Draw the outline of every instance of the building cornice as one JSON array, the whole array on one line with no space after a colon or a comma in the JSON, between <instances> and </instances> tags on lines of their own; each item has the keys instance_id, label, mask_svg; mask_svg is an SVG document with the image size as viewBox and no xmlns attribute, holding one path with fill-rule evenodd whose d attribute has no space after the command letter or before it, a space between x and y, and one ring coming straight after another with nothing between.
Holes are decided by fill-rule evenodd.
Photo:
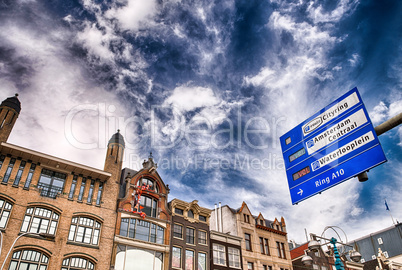
<instances>
[{"instance_id":1,"label":"building cornice","mask_svg":"<svg viewBox=\"0 0 402 270\"><path fill-rule=\"evenodd\" d=\"M256 228L259 229L271 232L284 236L288 235L287 234L286 232L279 231L272 228L257 224L256 223Z\"/></svg>"},{"instance_id":2,"label":"building cornice","mask_svg":"<svg viewBox=\"0 0 402 270\"><path fill-rule=\"evenodd\" d=\"M39 162L44 165L54 168L59 168L62 170L69 172L73 172L77 174L81 174L92 177L94 179L100 179L101 181L105 181L111 177L111 173L98 169L81 164L70 161L39 152L29 149L8 143L2 141L1 146L1 152L26 159L32 160L34 162Z\"/></svg>"}]
</instances>

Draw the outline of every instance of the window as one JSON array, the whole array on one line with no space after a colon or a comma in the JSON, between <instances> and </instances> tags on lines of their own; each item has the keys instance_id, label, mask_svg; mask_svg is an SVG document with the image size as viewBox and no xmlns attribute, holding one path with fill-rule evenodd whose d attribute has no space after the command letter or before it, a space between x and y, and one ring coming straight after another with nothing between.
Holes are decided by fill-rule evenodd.
<instances>
[{"instance_id":1,"label":"window","mask_svg":"<svg viewBox=\"0 0 402 270\"><path fill-rule=\"evenodd\" d=\"M223 245L215 244L214 242L213 247L213 263L217 265L221 265L226 266L226 261L225 248Z\"/></svg>"},{"instance_id":2,"label":"window","mask_svg":"<svg viewBox=\"0 0 402 270\"><path fill-rule=\"evenodd\" d=\"M156 218L157 208L157 200L146 196L142 196L141 198L140 205L144 207L143 208L142 210L147 216L154 217Z\"/></svg>"},{"instance_id":3,"label":"window","mask_svg":"<svg viewBox=\"0 0 402 270\"><path fill-rule=\"evenodd\" d=\"M248 270L253 270L254 269L253 264L252 262L248 262L247 264Z\"/></svg>"},{"instance_id":4,"label":"window","mask_svg":"<svg viewBox=\"0 0 402 270\"><path fill-rule=\"evenodd\" d=\"M59 214L51 210L39 207L28 207L26 212L21 229L21 232L43 233L47 233L53 235L54 235L56 230L59 218Z\"/></svg>"},{"instance_id":5,"label":"window","mask_svg":"<svg viewBox=\"0 0 402 270\"><path fill-rule=\"evenodd\" d=\"M164 238L164 228L157 225L141 219L122 218L121 220L120 233L118 233L122 236L140 240L159 244L163 244Z\"/></svg>"},{"instance_id":6,"label":"window","mask_svg":"<svg viewBox=\"0 0 402 270\"><path fill-rule=\"evenodd\" d=\"M101 182L99 184L97 197L96 201L96 205L100 205L102 196L103 188L103 184L105 183Z\"/></svg>"},{"instance_id":7,"label":"window","mask_svg":"<svg viewBox=\"0 0 402 270\"><path fill-rule=\"evenodd\" d=\"M178 224L174 224L173 229L174 229L173 234L174 237L182 239L183 237L183 226L182 226Z\"/></svg>"},{"instance_id":8,"label":"window","mask_svg":"<svg viewBox=\"0 0 402 270\"><path fill-rule=\"evenodd\" d=\"M378 240L378 244L383 244L383 241L381 237L376 240Z\"/></svg>"},{"instance_id":9,"label":"window","mask_svg":"<svg viewBox=\"0 0 402 270\"><path fill-rule=\"evenodd\" d=\"M48 267L49 257L42 253L38 251L32 250L20 250L14 252L10 263L9 270L20 270L33 269L44 270L48 269Z\"/></svg>"},{"instance_id":10,"label":"window","mask_svg":"<svg viewBox=\"0 0 402 270\"><path fill-rule=\"evenodd\" d=\"M78 196L78 201L82 201L83 199L83 195L85 190L86 182L86 178L84 177L82 177L81 182L81 184Z\"/></svg>"},{"instance_id":11,"label":"window","mask_svg":"<svg viewBox=\"0 0 402 270\"><path fill-rule=\"evenodd\" d=\"M360 263L365 263L365 259L363 257L360 261Z\"/></svg>"},{"instance_id":12,"label":"window","mask_svg":"<svg viewBox=\"0 0 402 270\"><path fill-rule=\"evenodd\" d=\"M320 269L319 265L315 264L313 264L313 269L315 270L319 270ZM280 269L283 270L283 268Z\"/></svg>"},{"instance_id":13,"label":"window","mask_svg":"<svg viewBox=\"0 0 402 270\"><path fill-rule=\"evenodd\" d=\"M16 160L16 158L11 158L6 171L2 182L4 183L8 183L8 181L10 177L12 170Z\"/></svg>"},{"instance_id":14,"label":"window","mask_svg":"<svg viewBox=\"0 0 402 270\"><path fill-rule=\"evenodd\" d=\"M206 254L204 253L198 253L198 269L196 270L207 270L207 263Z\"/></svg>"},{"instance_id":15,"label":"window","mask_svg":"<svg viewBox=\"0 0 402 270\"><path fill-rule=\"evenodd\" d=\"M372 259L376 259L376 255L372 255Z\"/></svg>"},{"instance_id":16,"label":"window","mask_svg":"<svg viewBox=\"0 0 402 270\"><path fill-rule=\"evenodd\" d=\"M277 254L279 258L282 258L281 253L281 249L280 244L277 240L276 244L277 246Z\"/></svg>"},{"instance_id":17,"label":"window","mask_svg":"<svg viewBox=\"0 0 402 270\"><path fill-rule=\"evenodd\" d=\"M80 269L93 270L94 268L94 263L84 258L74 257L70 258L67 258L63 260L62 265L62 270L76 270Z\"/></svg>"},{"instance_id":18,"label":"window","mask_svg":"<svg viewBox=\"0 0 402 270\"><path fill-rule=\"evenodd\" d=\"M189 210L187 214L188 217L190 218L194 218L194 212L191 210Z\"/></svg>"},{"instance_id":19,"label":"window","mask_svg":"<svg viewBox=\"0 0 402 270\"><path fill-rule=\"evenodd\" d=\"M285 244L283 243L281 243L281 248L282 258L285 259L286 259L285 246Z\"/></svg>"},{"instance_id":20,"label":"window","mask_svg":"<svg viewBox=\"0 0 402 270\"><path fill-rule=\"evenodd\" d=\"M383 252L383 253L386 258L389 258L388 252L386 251Z\"/></svg>"},{"instance_id":21,"label":"window","mask_svg":"<svg viewBox=\"0 0 402 270\"><path fill-rule=\"evenodd\" d=\"M22 174L26 164L26 161L21 160L20 165L14 181L13 185L18 186L21 179Z\"/></svg>"},{"instance_id":22,"label":"window","mask_svg":"<svg viewBox=\"0 0 402 270\"><path fill-rule=\"evenodd\" d=\"M179 247L177 247L173 246L172 251L172 267L177 268L181 268L181 261L182 249Z\"/></svg>"},{"instance_id":23,"label":"window","mask_svg":"<svg viewBox=\"0 0 402 270\"><path fill-rule=\"evenodd\" d=\"M71 241L81 243L94 245L98 245L99 238L100 234L101 223L93 219L86 217L73 217L71 224L69 233L68 237L68 241Z\"/></svg>"},{"instance_id":24,"label":"window","mask_svg":"<svg viewBox=\"0 0 402 270\"><path fill-rule=\"evenodd\" d=\"M264 226L264 222L261 218L260 223L260 225ZM266 265L265 264L265 266L266 266Z\"/></svg>"},{"instance_id":25,"label":"window","mask_svg":"<svg viewBox=\"0 0 402 270\"><path fill-rule=\"evenodd\" d=\"M0 229L4 229L6 227L10 214L12 208L12 204L11 204L3 199L0 198Z\"/></svg>"},{"instance_id":26,"label":"window","mask_svg":"<svg viewBox=\"0 0 402 270\"><path fill-rule=\"evenodd\" d=\"M62 192L64 185L66 177L66 174L60 173L46 169L42 169L42 170L39 181L38 182L38 188L41 189L41 196L49 197L52 198L56 198L57 195Z\"/></svg>"},{"instance_id":27,"label":"window","mask_svg":"<svg viewBox=\"0 0 402 270\"><path fill-rule=\"evenodd\" d=\"M78 177L79 176L75 175L73 177L72 183L70 189L69 195L68 197L69 199L73 199L74 194L76 187Z\"/></svg>"},{"instance_id":28,"label":"window","mask_svg":"<svg viewBox=\"0 0 402 270\"><path fill-rule=\"evenodd\" d=\"M245 233L245 240L246 250L250 251L252 250L251 245L251 235L247 233Z\"/></svg>"},{"instance_id":29,"label":"window","mask_svg":"<svg viewBox=\"0 0 402 270\"><path fill-rule=\"evenodd\" d=\"M186 230L186 243L190 244L194 244L194 240L195 236L194 237L195 229L187 227Z\"/></svg>"},{"instance_id":30,"label":"window","mask_svg":"<svg viewBox=\"0 0 402 270\"><path fill-rule=\"evenodd\" d=\"M267 265L263 265L263 270L268 270L268 269Z\"/></svg>"},{"instance_id":31,"label":"window","mask_svg":"<svg viewBox=\"0 0 402 270\"><path fill-rule=\"evenodd\" d=\"M244 221L244 222L249 223L250 223L249 216L250 215L244 214L243 213Z\"/></svg>"},{"instance_id":32,"label":"window","mask_svg":"<svg viewBox=\"0 0 402 270\"><path fill-rule=\"evenodd\" d=\"M139 186L145 186L149 185L149 189L155 192L156 193L158 193L158 188L154 181L146 178L141 178L139 182Z\"/></svg>"},{"instance_id":33,"label":"window","mask_svg":"<svg viewBox=\"0 0 402 270\"><path fill-rule=\"evenodd\" d=\"M269 246L269 240L265 238L264 241L265 250L265 254L269 256L270 255Z\"/></svg>"},{"instance_id":34,"label":"window","mask_svg":"<svg viewBox=\"0 0 402 270\"><path fill-rule=\"evenodd\" d=\"M237 268L241 268L240 261L240 250L232 247L228 247L229 263L229 267Z\"/></svg>"},{"instance_id":35,"label":"window","mask_svg":"<svg viewBox=\"0 0 402 270\"><path fill-rule=\"evenodd\" d=\"M30 168L27 178L25 182L24 188L29 188L29 187L31 183L32 179L36 166L37 165L32 163L30 167Z\"/></svg>"},{"instance_id":36,"label":"window","mask_svg":"<svg viewBox=\"0 0 402 270\"><path fill-rule=\"evenodd\" d=\"M327 270L329 269L325 266L321 266L321 270Z\"/></svg>"},{"instance_id":37,"label":"window","mask_svg":"<svg viewBox=\"0 0 402 270\"><path fill-rule=\"evenodd\" d=\"M185 270L193 270L194 268L194 251L190 250L186 250L185 266Z\"/></svg>"},{"instance_id":38,"label":"window","mask_svg":"<svg viewBox=\"0 0 402 270\"><path fill-rule=\"evenodd\" d=\"M264 238L263 237L259 237L260 243L260 248L261 254L265 254L264 242Z\"/></svg>"},{"instance_id":39,"label":"window","mask_svg":"<svg viewBox=\"0 0 402 270\"><path fill-rule=\"evenodd\" d=\"M207 221L207 217L202 215L199 215L199 220L203 222L206 222Z\"/></svg>"},{"instance_id":40,"label":"window","mask_svg":"<svg viewBox=\"0 0 402 270\"><path fill-rule=\"evenodd\" d=\"M92 200L95 183L95 180L91 180L89 191L87 201L87 203L92 203Z\"/></svg>"},{"instance_id":41,"label":"window","mask_svg":"<svg viewBox=\"0 0 402 270\"><path fill-rule=\"evenodd\" d=\"M115 269L124 270L138 269L157 270L162 270L163 264L163 253L151 250L122 245L118 245L115 260Z\"/></svg>"},{"instance_id":42,"label":"window","mask_svg":"<svg viewBox=\"0 0 402 270\"><path fill-rule=\"evenodd\" d=\"M183 210L178 208L175 208L175 213L181 215L183 215Z\"/></svg>"},{"instance_id":43,"label":"window","mask_svg":"<svg viewBox=\"0 0 402 270\"><path fill-rule=\"evenodd\" d=\"M5 155L0 155L0 170L3 164L5 159Z\"/></svg>"},{"instance_id":44,"label":"window","mask_svg":"<svg viewBox=\"0 0 402 270\"><path fill-rule=\"evenodd\" d=\"M207 243L207 233L204 231L199 230L198 233L198 240L199 244L203 244L206 245Z\"/></svg>"}]
</instances>

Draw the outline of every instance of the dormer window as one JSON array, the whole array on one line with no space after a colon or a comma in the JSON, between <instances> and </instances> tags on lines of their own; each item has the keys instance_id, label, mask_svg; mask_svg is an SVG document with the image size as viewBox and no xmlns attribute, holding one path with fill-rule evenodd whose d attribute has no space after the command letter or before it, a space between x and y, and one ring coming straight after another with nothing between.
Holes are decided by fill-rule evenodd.
<instances>
[{"instance_id":1,"label":"dormer window","mask_svg":"<svg viewBox=\"0 0 402 270\"><path fill-rule=\"evenodd\" d=\"M264 226L264 221L262 220L260 220L260 225Z\"/></svg>"},{"instance_id":2,"label":"dormer window","mask_svg":"<svg viewBox=\"0 0 402 270\"><path fill-rule=\"evenodd\" d=\"M194 214L192 210L189 210L187 215L188 215L189 218L194 218Z\"/></svg>"},{"instance_id":3,"label":"dormer window","mask_svg":"<svg viewBox=\"0 0 402 270\"><path fill-rule=\"evenodd\" d=\"M158 188L156 184L153 180L145 178L141 178L138 185L141 186L145 186L149 185L149 189L155 192L156 193L158 193Z\"/></svg>"}]
</instances>

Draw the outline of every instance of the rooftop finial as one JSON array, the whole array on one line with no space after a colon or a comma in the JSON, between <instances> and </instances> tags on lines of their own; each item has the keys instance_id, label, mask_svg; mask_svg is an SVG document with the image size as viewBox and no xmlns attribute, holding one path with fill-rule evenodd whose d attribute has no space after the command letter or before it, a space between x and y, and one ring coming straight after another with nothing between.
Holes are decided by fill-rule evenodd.
<instances>
[{"instance_id":1,"label":"rooftop finial","mask_svg":"<svg viewBox=\"0 0 402 270\"><path fill-rule=\"evenodd\" d=\"M117 132L120 133L120 129L118 129Z\"/></svg>"},{"instance_id":2,"label":"rooftop finial","mask_svg":"<svg viewBox=\"0 0 402 270\"><path fill-rule=\"evenodd\" d=\"M20 95L17 93L14 95L17 97Z\"/></svg>"},{"instance_id":3,"label":"rooftop finial","mask_svg":"<svg viewBox=\"0 0 402 270\"><path fill-rule=\"evenodd\" d=\"M149 158L152 159L153 157L152 152L150 152Z\"/></svg>"}]
</instances>

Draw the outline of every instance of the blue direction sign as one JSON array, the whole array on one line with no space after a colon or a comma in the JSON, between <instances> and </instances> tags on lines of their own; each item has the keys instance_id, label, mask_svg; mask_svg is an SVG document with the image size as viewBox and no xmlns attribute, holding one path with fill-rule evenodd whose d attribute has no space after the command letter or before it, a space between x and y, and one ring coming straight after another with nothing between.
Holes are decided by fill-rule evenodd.
<instances>
[{"instance_id":1,"label":"blue direction sign","mask_svg":"<svg viewBox=\"0 0 402 270\"><path fill-rule=\"evenodd\" d=\"M279 138L280 139L292 203L295 204L374 167L387 161L375 131L357 88L354 88Z\"/></svg>"}]
</instances>

